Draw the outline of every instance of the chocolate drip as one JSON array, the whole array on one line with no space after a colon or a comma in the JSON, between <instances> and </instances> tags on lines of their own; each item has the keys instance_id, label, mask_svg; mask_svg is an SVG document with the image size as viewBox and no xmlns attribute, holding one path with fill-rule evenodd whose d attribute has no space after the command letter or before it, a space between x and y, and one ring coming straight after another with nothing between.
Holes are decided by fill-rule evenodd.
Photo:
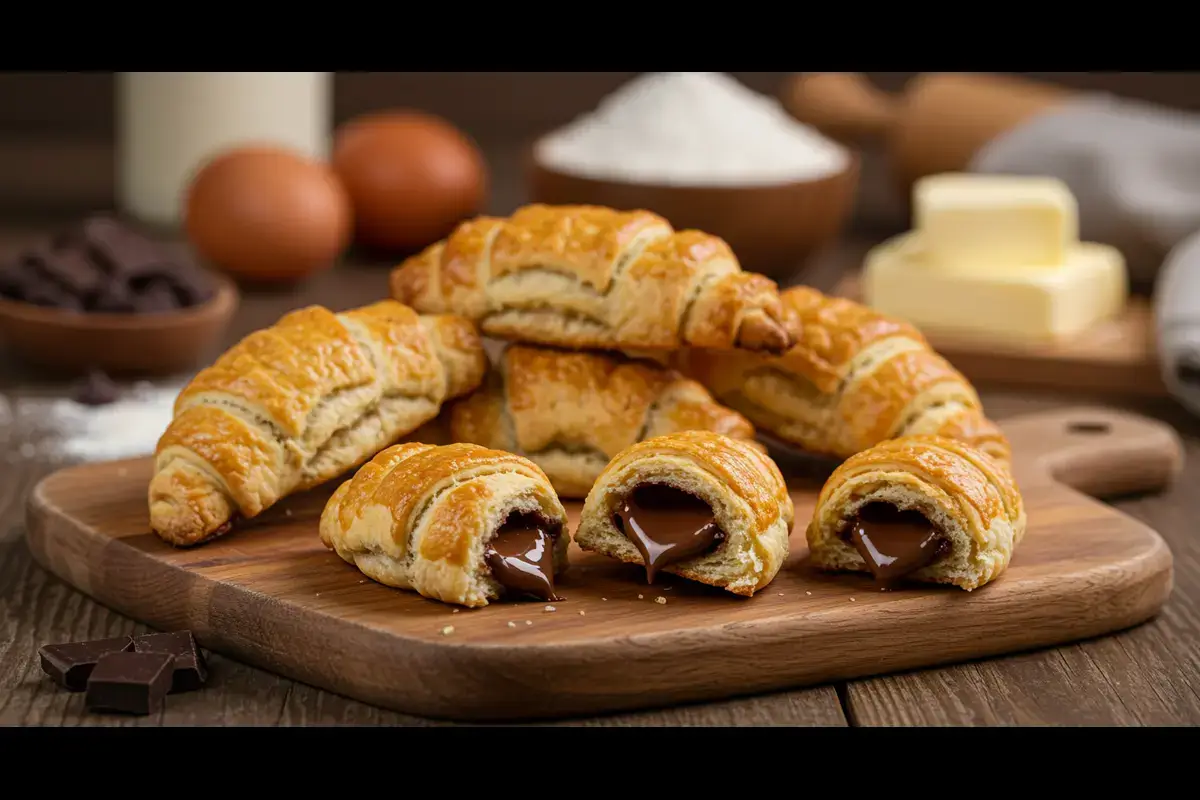
<instances>
[{"instance_id":1,"label":"chocolate drip","mask_svg":"<svg viewBox=\"0 0 1200 800\"><path fill-rule=\"evenodd\" d=\"M637 487L629 494L613 515L613 523L637 548L643 557L648 583L653 583L658 571L664 567L708 552L724 539L724 533L716 522L711 508L702 500L684 491L660 484L646 484Z\"/></svg>"},{"instance_id":2,"label":"chocolate drip","mask_svg":"<svg viewBox=\"0 0 1200 800\"><path fill-rule=\"evenodd\" d=\"M855 547L878 582L885 585L893 583L944 556L950 551L950 540L920 512L909 510L903 511L887 503L877 502L864 506L843 532L843 538Z\"/></svg>"},{"instance_id":3,"label":"chocolate drip","mask_svg":"<svg viewBox=\"0 0 1200 800\"><path fill-rule=\"evenodd\" d=\"M485 547L484 559L494 578L512 595L526 595L547 601L559 600L555 593L553 552L558 525L537 514L514 514L509 517Z\"/></svg>"}]
</instances>

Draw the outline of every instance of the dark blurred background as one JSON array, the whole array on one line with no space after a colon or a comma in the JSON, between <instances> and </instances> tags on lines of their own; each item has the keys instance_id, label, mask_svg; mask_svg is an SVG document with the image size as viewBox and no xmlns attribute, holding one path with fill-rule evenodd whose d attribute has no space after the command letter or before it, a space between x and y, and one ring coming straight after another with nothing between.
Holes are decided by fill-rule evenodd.
<instances>
[{"instance_id":1,"label":"dark blurred background","mask_svg":"<svg viewBox=\"0 0 1200 800\"><path fill-rule=\"evenodd\" d=\"M10 218L62 210L108 207L112 202L113 77L112 73L25 73L0 73L0 211ZM534 137L592 108L602 97L638 73L626 72L461 72L397 73L335 73L335 124L365 111L407 105L442 115L476 138L486 148L497 184L519 186L519 148ZM1032 72L1016 73L1082 89L1107 91L1185 109L1200 110L1200 73L1134 73ZM854 228L892 230L906 224L905 211L884 173L886 166L876 154L866 152L854 223ZM735 76L756 90L776 94L788 72L734 72ZM885 90L900 90L916 72L876 72L864 73Z\"/></svg>"},{"instance_id":2,"label":"dark blurred background","mask_svg":"<svg viewBox=\"0 0 1200 800\"><path fill-rule=\"evenodd\" d=\"M477 137L519 140L560 124L593 106L600 98L638 73L628 72L474 72L430 73L337 73L335 86L336 122L366 111L393 104L412 105L445 116ZM111 73L0 73L0 134L43 134L111 139L113 126L113 78ZM1080 88L1105 90L1184 108L1200 110L1200 73L1137 73L1031 72L1017 73ZM735 76L758 91L774 93L787 72L734 72ZM867 72L881 88L899 90L916 72Z\"/></svg>"}]
</instances>

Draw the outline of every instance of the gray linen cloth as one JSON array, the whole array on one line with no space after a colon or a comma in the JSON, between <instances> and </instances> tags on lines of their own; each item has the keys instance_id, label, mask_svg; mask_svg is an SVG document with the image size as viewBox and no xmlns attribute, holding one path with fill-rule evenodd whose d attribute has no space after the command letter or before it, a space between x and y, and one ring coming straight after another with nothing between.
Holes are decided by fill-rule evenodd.
<instances>
[{"instance_id":1,"label":"gray linen cloth","mask_svg":"<svg viewBox=\"0 0 1200 800\"><path fill-rule=\"evenodd\" d=\"M1200 115L1106 95L1086 95L1038 116L1017 129L997 137L974 156L971 171L1005 174L1036 174L1058 177L1070 187L1079 203L1081 239L1112 244L1124 253L1133 283L1153 287L1162 374L1173 394L1196 414L1200 410L1200 320Z\"/></svg>"}]
</instances>

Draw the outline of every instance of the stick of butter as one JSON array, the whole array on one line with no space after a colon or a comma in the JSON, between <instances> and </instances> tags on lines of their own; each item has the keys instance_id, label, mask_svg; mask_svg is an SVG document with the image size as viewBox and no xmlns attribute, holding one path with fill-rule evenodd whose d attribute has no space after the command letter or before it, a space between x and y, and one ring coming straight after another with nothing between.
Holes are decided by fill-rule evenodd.
<instances>
[{"instance_id":1,"label":"stick of butter","mask_svg":"<svg viewBox=\"0 0 1200 800\"><path fill-rule=\"evenodd\" d=\"M897 237L873 249L866 261L863 278L864 301L882 313L910 321L927 334L968 335L999 343L1026 345L1049 344L1082 332L1121 312L1128 298L1128 278L1123 255L1112 246L1085 242L1072 245L1056 269L1012 268L1006 270L946 271L929 268L922 233L914 232Z\"/></svg>"},{"instance_id":2,"label":"stick of butter","mask_svg":"<svg viewBox=\"0 0 1200 800\"><path fill-rule=\"evenodd\" d=\"M914 226L922 235L926 264L937 269L959 272L1003 271L1018 268L1060 269L1068 260L1068 254L1079 238L1078 203L1067 185L1056 178L1006 175L988 175L948 173L924 177L913 188Z\"/></svg>"}]
</instances>

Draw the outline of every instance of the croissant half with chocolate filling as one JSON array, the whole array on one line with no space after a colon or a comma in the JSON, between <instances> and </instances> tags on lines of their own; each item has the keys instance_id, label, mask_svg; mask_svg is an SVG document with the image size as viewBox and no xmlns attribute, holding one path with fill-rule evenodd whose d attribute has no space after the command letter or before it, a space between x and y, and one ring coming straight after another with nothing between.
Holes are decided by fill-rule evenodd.
<instances>
[{"instance_id":1,"label":"croissant half with chocolate filling","mask_svg":"<svg viewBox=\"0 0 1200 800\"><path fill-rule=\"evenodd\" d=\"M743 416L714 402L710 394L699 384L671 370L620 356L593 352L572 352L514 344L502 352L497 366L482 389L453 404L448 414L450 435L456 441L465 441L524 455L546 472L560 497L584 498L607 463L627 446L655 436L687 429L707 430L752 441L755 429Z\"/></svg>"},{"instance_id":2,"label":"croissant half with chocolate filling","mask_svg":"<svg viewBox=\"0 0 1200 800\"><path fill-rule=\"evenodd\" d=\"M522 207L507 219L482 217L462 223L449 237L402 263L391 275L392 296L424 313L461 313L476 322L484 334L497 338L570 348L633 351L674 350L683 345L781 352L791 344L774 281L742 270L728 245L717 237L695 230L675 231L664 218L644 210L624 211L585 205L550 206L538 204Z\"/></svg>"},{"instance_id":3,"label":"croissant half with chocolate filling","mask_svg":"<svg viewBox=\"0 0 1200 800\"><path fill-rule=\"evenodd\" d=\"M678 353L673 364L705 385L720 402L746 415L756 427L811 453L845 458L885 440L905 435L939 435L965 442L1004 462L1010 459L1009 443L997 426L985 417L978 394L966 378L935 352L913 325L880 314L848 299L829 297L810 287L795 287L780 294L797 343L778 358L745 353L694 350Z\"/></svg>"},{"instance_id":4,"label":"croissant half with chocolate filling","mask_svg":"<svg viewBox=\"0 0 1200 800\"><path fill-rule=\"evenodd\" d=\"M568 567L566 515L546 476L533 463L519 456L464 443L439 446L405 442L382 451L335 491L322 514L319 531L324 544L371 579L392 587L413 590L425 597L469 607L487 606L491 600L528 598L554 600L555 579Z\"/></svg>"},{"instance_id":5,"label":"croissant half with chocolate filling","mask_svg":"<svg viewBox=\"0 0 1200 800\"><path fill-rule=\"evenodd\" d=\"M250 334L195 376L175 400L174 418L158 442L148 500L152 529L163 539L178 546L196 544L226 532L235 517L254 517L290 493L307 489L339 476L438 414L443 402L472 390L481 383L488 363L480 338L470 321L454 316L422 316L395 301L388 300L337 315L317 305L290 312L272 326Z\"/></svg>"},{"instance_id":6,"label":"croissant half with chocolate filling","mask_svg":"<svg viewBox=\"0 0 1200 800\"><path fill-rule=\"evenodd\" d=\"M794 520L793 503L778 467L762 450L745 441L706 431L683 431L652 438L623 450L603 471L585 501L575 539L582 549L607 555L621 561L644 565L649 583L660 571L728 590L737 595L750 596L771 582L788 555L788 539Z\"/></svg>"},{"instance_id":7,"label":"croissant half with chocolate filling","mask_svg":"<svg viewBox=\"0 0 1200 800\"><path fill-rule=\"evenodd\" d=\"M1026 516L1021 495L1007 468L981 451L948 438L922 435L892 439L851 457L832 473L821 491L807 534L812 564L822 569L870 572L884 585L902 580L955 585L969 592L1001 576L1025 532Z\"/></svg>"}]
</instances>

